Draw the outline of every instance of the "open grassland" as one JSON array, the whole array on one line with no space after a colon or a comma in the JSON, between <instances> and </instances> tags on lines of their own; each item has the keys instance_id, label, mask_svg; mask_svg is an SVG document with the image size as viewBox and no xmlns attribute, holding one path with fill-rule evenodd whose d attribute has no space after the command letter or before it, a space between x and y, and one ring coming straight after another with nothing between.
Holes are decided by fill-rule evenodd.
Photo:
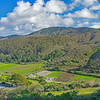
<instances>
[{"instance_id":1,"label":"open grassland","mask_svg":"<svg viewBox=\"0 0 100 100\"><path fill-rule=\"evenodd\" d=\"M53 77L53 78L57 80L55 81L63 82L67 82L80 81L87 81L88 82L92 81L93 83L93 81L96 82L100 82L100 78L98 77L92 76L88 76L88 73L87 76L85 75L72 74L70 73L59 71L53 71L49 74L45 76L48 77Z\"/></svg>"},{"instance_id":2,"label":"open grassland","mask_svg":"<svg viewBox=\"0 0 100 100\"><path fill-rule=\"evenodd\" d=\"M40 71L42 68L43 64L42 63L40 64L28 64L24 65L18 64L0 64L0 73L14 72L17 73L26 75L24 74L26 74L36 71Z\"/></svg>"},{"instance_id":3,"label":"open grassland","mask_svg":"<svg viewBox=\"0 0 100 100\"><path fill-rule=\"evenodd\" d=\"M78 89L79 93L78 91L78 95L88 95L94 93L99 90L100 90L100 88L87 88L83 89Z\"/></svg>"},{"instance_id":4,"label":"open grassland","mask_svg":"<svg viewBox=\"0 0 100 100\"><path fill-rule=\"evenodd\" d=\"M13 72L25 75L33 72L42 72L40 71L44 68L41 66L45 65L43 63L31 64L27 64L23 65L19 64L6 64L0 63L0 73L2 73L3 74L9 72L7 73L12 72ZM64 80L66 79L66 82L69 81L78 81L76 80L80 81L78 80L83 81L90 81L94 80L95 81L100 82L100 78L99 77L97 78L93 76L83 75L73 74L60 71L51 71L51 73L45 76L48 77L52 77L57 80L60 81L64 81L61 79L65 79Z\"/></svg>"},{"instance_id":5,"label":"open grassland","mask_svg":"<svg viewBox=\"0 0 100 100\"><path fill-rule=\"evenodd\" d=\"M62 71L53 71L49 74L45 76L48 77L54 77L52 78L56 79L61 75Z\"/></svg>"},{"instance_id":6,"label":"open grassland","mask_svg":"<svg viewBox=\"0 0 100 100\"><path fill-rule=\"evenodd\" d=\"M100 77L90 76L89 77L87 72L87 76L83 75L81 75L73 74L72 77L66 76L70 78L67 78L70 80L66 81L67 83L74 82L74 83L78 82L81 83L79 82L84 83L92 84L90 85L96 84L100 85ZM62 79L64 78L63 76ZM65 78L65 80L66 80L66 79Z\"/></svg>"},{"instance_id":7,"label":"open grassland","mask_svg":"<svg viewBox=\"0 0 100 100\"><path fill-rule=\"evenodd\" d=\"M90 76L78 75L74 75L76 76L72 79L75 80L88 80L99 79L100 81L100 78L95 78L94 76Z\"/></svg>"},{"instance_id":8,"label":"open grassland","mask_svg":"<svg viewBox=\"0 0 100 100\"><path fill-rule=\"evenodd\" d=\"M48 95L48 93L52 93L50 94L57 96L55 95L60 95L64 93L66 93L72 91L77 91L78 92L77 95L89 95L96 92L96 91L100 90L100 88L83 88L81 89L77 89L65 91L60 91L50 92L46 92L42 94L44 95Z\"/></svg>"}]
</instances>

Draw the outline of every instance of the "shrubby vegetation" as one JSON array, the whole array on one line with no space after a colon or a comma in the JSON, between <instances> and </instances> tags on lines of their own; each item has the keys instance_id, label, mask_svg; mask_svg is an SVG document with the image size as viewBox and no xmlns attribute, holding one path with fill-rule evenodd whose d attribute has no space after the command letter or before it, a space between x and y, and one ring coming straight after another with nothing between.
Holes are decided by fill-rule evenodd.
<instances>
[{"instance_id":1,"label":"shrubby vegetation","mask_svg":"<svg viewBox=\"0 0 100 100\"><path fill-rule=\"evenodd\" d=\"M13 84L18 85L23 85L27 86L28 84L28 80L23 76L19 74L15 73L11 75L11 79L13 82Z\"/></svg>"},{"instance_id":2,"label":"shrubby vegetation","mask_svg":"<svg viewBox=\"0 0 100 100\"><path fill-rule=\"evenodd\" d=\"M12 73L11 75L6 77L4 76L1 76L4 78L5 77L5 80L3 79L0 80L0 82L7 84L10 83L8 84L16 85L17 87L12 89L12 87L9 91L9 89L0 89L3 92L0 92L0 100L28 100L32 99L30 100L37 100L38 97L38 100L49 100L51 98L55 100L57 99L58 100L62 98L63 100L65 97L69 99L67 100L78 100L75 98L78 98L77 93L78 91L75 90L83 88L85 89L86 88L96 88L100 87L99 81L100 82L99 78L95 79L96 78L92 78L92 79L88 77L89 80L91 80L91 81L85 80L86 79L85 76L81 76L80 79L77 77L70 79L70 81L62 82L61 81L59 82L55 81L57 82L51 82L49 83L45 81L43 77L39 77L31 79L32 78L25 78L25 77L21 75L16 73ZM62 95L58 95L56 96L51 93L54 92L60 92L63 91ZM36 80L39 83L35 83ZM75 92L70 92L72 91L74 90ZM71 99L68 98L70 97ZM67 91L71 91L69 92ZM81 100L80 98L79 100ZM85 100L84 98L83 100ZM8 77L10 78L7 78ZM96 83L95 81L96 80ZM66 93L67 92L69 93ZM45 94L46 93L48 94Z\"/></svg>"},{"instance_id":3,"label":"shrubby vegetation","mask_svg":"<svg viewBox=\"0 0 100 100\"><path fill-rule=\"evenodd\" d=\"M29 89L16 89L18 90L14 90L9 93L9 92L4 91L0 90L0 92L1 100L100 100L100 91L98 91L95 93L87 95L79 95L78 94L77 95L78 91L72 91L63 93L59 95L54 95L51 93L46 94L44 95L40 93L43 91L38 91L38 93L33 92L32 88L31 90Z\"/></svg>"}]
</instances>

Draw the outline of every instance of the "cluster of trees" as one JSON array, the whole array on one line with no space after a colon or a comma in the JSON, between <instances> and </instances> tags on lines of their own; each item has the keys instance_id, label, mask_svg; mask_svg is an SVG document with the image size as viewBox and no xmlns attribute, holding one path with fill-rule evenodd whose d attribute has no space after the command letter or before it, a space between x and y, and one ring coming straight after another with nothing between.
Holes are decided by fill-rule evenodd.
<instances>
[{"instance_id":1,"label":"cluster of trees","mask_svg":"<svg viewBox=\"0 0 100 100\"><path fill-rule=\"evenodd\" d=\"M6 87L6 85L11 86L28 86L30 84L28 80L22 75L15 73L13 73L13 74L5 76L1 76L0 79L0 84L5 84Z\"/></svg>"},{"instance_id":2,"label":"cluster of trees","mask_svg":"<svg viewBox=\"0 0 100 100\"><path fill-rule=\"evenodd\" d=\"M1 88L0 93L0 99L3 100L64 100L69 99L67 100L72 100L73 97L71 96L75 96L77 92L73 91L74 92L64 93L65 94L55 96L50 93L47 95L41 95L42 92L40 91L37 93L33 92L32 89L16 89L16 90L9 93L10 92L3 91Z\"/></svg>"},{"instance_id":3,"label":"cluster of trees","mask_svg":"<svg viewBox=\"0 0 100 100\"><path fill-rule=\"evenodd\" d=\"M95 88L100 86L100 84L95 82L87 82L83 81L79 82L80 81L74 82L76 81L72 82L68 84L69 83L63 83L65 84L61 83L55 83L51 84L47 85L49 84L43 85L44 87L44 92L48 92L59 91L66 91L74 89L87 88Z\"/></svg>"},{"instance_id":4,"label":"cluster of trees","mask_svg":"<svg viewBox=\"0 0 100 100\"><path fill-rule=\"evenodd\" d=\"M56 95L56 96L51 93L49 93L45 95L44 96L40 90L38 93L33 92L33 90L31 89L20 89L12 90L12 92L8 93L10 92L4 91L1 89L0 92L0 99L3 100L100 100L100 91L97 91L97 92L90 95L77 95L78 91L74 91L63 93L60 95Z\"/></svg>"},{"instance_id":5,"label":"cluster of trees","mask_svg":"<svg viewBox=\"0 0 100 100\"><path fill-rule=\"evenodd\" d=\"M28 84L28 80L23 76L19 74L15 73L11 75L11 79L12 83L16 85L17 86L25 85L26 87Z\"/></svg>"}]
</instances>

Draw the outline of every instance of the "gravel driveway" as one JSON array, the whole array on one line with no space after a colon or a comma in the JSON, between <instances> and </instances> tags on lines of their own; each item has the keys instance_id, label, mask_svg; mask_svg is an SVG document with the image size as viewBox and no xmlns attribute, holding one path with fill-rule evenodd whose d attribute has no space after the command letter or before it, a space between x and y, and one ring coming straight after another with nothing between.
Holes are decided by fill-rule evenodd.
<instances>
[{"instance_id":1,"label":"gravel driveway","mask_svg":"<svg viewBox=\"0 0 100 100\"><path fill-rule=\"evenodd\" d=\"M51 73L51 71L43 71L38 73L39 76L43 76L47 75Z\"/></svg>"}]
</instances>

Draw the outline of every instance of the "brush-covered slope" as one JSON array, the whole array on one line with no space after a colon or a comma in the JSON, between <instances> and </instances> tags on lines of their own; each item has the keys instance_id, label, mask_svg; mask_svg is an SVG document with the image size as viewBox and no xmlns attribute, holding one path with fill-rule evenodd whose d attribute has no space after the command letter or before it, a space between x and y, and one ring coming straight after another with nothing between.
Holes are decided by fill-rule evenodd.
<instances>
[{"instance_id":1,"label":"brush-covered slope","mask_svg":"<svg viewBox=\"0 0 100 100\"><path fill-rule=\"evenodd\" d=\"M66 35L70 34L68 35L73 34L83 34L87 32L95 31L95 29L83 27L79 28L75 28L69 27L70 28L62 27L48 27L50 28L45 28L35 32L34 32L29 35Z\"/></svg>"},{"instance_id":2,"label":"brush-covered slope","mask_svg":"<svg viewBox=\"0 0 100 100\"><path fill-rule=\"evenodd\" d=\"M95 44L100 45L100 29L95 29L83 27L79 28L73 28L69 27L71 28L59 27L49 27L51 28L47 28L31 33L30 35L40 36L41 35L46 35L53 36L51 35L64 36L68 36L72 37L78 41L79 42L91 43Z\"/></svg>"},{"instance_id":3,"label":"brush-covered slope","mask_svg":"<svg viewBox=\"0 0 100 100\"><path fill-rule=\"evenodd\" d=\"M90 57L90 59L87 64L85 68L85 71L89 72L100 73L100 50L97 51L97 52Z\"/></svg>"},{"instance_id":4,"label":"brush-covered slope","mask_svg":"<svg viewBox=\"0 0 100 100\"><path fill-rule=\"evenodd\" d=\"M95 51L94 47L97 46L97 47L100 46L100 30L89 28L74 28L56 27L49 27L51 28L46 28L36 32L34 32L26 36L15 36L11 38L0 39L0 62L4 62L17 63L27 62L46 61L48 67L51 66L82 66L88 62L89 58Z\"/></svg>"},{"instance_id":5,"label":"brush-covered slope","mask_svg":"<svg viewBox=\"0 0 100 100\"><path fill-rule=\"evenodd\" d=\"M81 45L78 43L73 39L67 36L38 36L40 37L34 36L23 36L25 37L9 38L11 39L0 40L0 62L20 63L25 62L29 62L46 61L48 63L47 66L57 66L61 65L72 66L77 66L84 65L88 60L90 56L94 51L93 46L85 45L81 44Z\"/></svg>"}]
</instances>

